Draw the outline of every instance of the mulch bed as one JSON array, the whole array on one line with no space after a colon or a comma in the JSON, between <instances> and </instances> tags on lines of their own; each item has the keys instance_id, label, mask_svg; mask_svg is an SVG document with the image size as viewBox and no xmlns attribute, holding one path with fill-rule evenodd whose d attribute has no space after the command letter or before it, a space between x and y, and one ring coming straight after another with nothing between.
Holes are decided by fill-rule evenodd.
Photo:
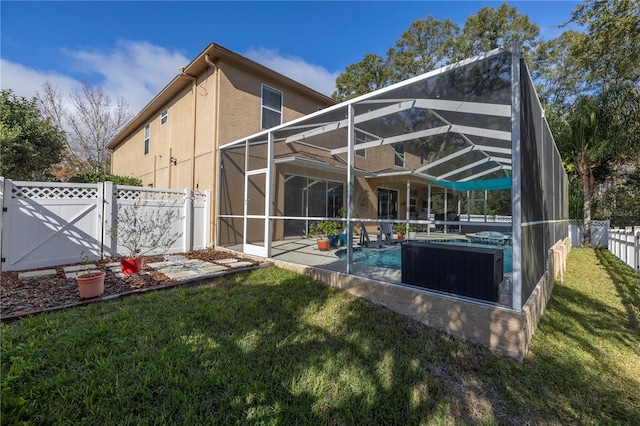
<instances>
[{"instance_id":1,"label":"mulch bed","mask_svg":"<svg viewBox=\"0 0 640 426\"><path fill-rule=\"evenodd\" d=\"M164 287L174 282L165 275L146 266L147 264L164 260L164 256L144 256L144 270L149 274L141 275L135 274L119 278L105 266L109 263L120 261L116 258L93 262L97 268L105 272L105 287L103 296L92 299L81 299L78 290L76 279L66 279L63 269L64 265L38 269L56 269L56 276L39 277L26 280L18 280L19 271L2 272L0 282L0 317L4 319L42 311L77 305L92 300L99 300L106 297L121 295L137 291L142 291L156 287ZM234 258L258 264L255 261L237 256L228 252L209 249L183 253L185 257L214 263L218 260Z\"/></svg>"}]
</instances>

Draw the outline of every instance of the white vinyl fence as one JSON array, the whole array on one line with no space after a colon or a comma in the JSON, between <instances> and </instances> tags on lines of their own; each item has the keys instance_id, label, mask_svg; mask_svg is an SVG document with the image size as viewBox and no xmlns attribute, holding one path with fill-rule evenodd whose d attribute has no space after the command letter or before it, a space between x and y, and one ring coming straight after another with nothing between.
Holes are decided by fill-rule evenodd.
<instances>
[{"instance_id":1,"label":"white vinyl fence","mask_svg":"<svg viewBox=\"0 0 640 426\"><path fill-rule=\"evenodd\" d=\"M180 232L181 236L167 252L174 253L210 247L211 191L173 190L115 185L110 182L90 184L11 181L0 177L0 204L3 208L0 224L1 243L0 248L1 265L0 270L13 271L52 266L79 262L80 253L84 252L93 260L128 254L112 237L112 224L121 209L143 200L143 209L176 209L178 219L173 225L172 232Z\"/></svg>"},{"instance_id":2,"label":"white vinyl fence","mask_svg":"<svg viewBox=\"0 0 640 426\"><path fill-rule=\"evenodd\" d=\"M590 228L591 234L591 243L592 247L607 247L609 240L609 232L610 220L592 220ZM571 247L581 247L583 239L583 221L571 219L569 222L569 235L571 242Z\"/></svg>"},{"instance_id":3,"label":"white vinyl fence","mask_svg":"<svg viewBox=\"0 0 640 426\"><path fill-rule=\"evenodd\" d=\"M608 250L636 271L640 273L640 227L628 227L624 228L614 228L609 230L609 241Z\"/></svg>"}]
</instances>

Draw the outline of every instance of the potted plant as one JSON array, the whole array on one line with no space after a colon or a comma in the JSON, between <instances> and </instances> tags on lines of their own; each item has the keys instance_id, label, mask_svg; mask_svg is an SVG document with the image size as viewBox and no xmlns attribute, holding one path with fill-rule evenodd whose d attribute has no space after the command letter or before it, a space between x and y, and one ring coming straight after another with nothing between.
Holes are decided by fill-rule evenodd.
<instances>
[{"instance_id":1,"label":"potted plant","mask_svg":"<svg viewBox=\"0 0 640 426\"><path fill-rule=\"evenodd\" d=\"M397 238L399 239L403 239L405 234L406 226L406 224L404 223L397 223L399 224L394 224L392 229L397 233Z\"/></svg>"},{"instance_id":2,"label":"potted plant","mask_svg":"<svg viewBox=\"0 0 640 426\"><path fill-rule=\"evenodd\" d=\"M414 225L410 224L408 228L408 232L409 240L415 240L417 236L417 227Z\"/></svg>"},{"instance_id":3,"label":"potted plant","mask_svg":"<svg viewBox=\"0 0 640 426\"><path fill-rule=\"evenodd\" d=\"M137 201L132 205L121 208L112 228L112 238L117 241L118 245L124 247L129 252L120 261L123 273L127 275L139 272L143 267L143 255L152 251L156 254L166 252L182 236L182 232L172 232L172 227L174 223L181 219L178 215L178 211L174 208L168 207L163 203L150 207L148 205L148 201Z\"/></svg>"},{"instance_id":4,"label":"potted plant","mask_svg":"<svg viewBox=\"0 0 640 426\"><path fill-rule=\"evenodd\" d=\"M393 228L397 233L397 237L400 239L404 238L405 235L408 231L409 237L409 239L415 239L417 234L416 231L417 229L415 225L411 225L411 223L407 228L407 224L403 222L403 223L394 224Z\"/></svg>"},{"instance_id":5,"label":"potted plant","mask_svg":"<svg viewBox=\"0 0 640 426\"><path fill-rule=\"evenodd\" d=\"M341 225L341 230L339 234L340 243L345 246L347 245L348 241L348 237L347 232L348 228L347 223L346 221L342 221L340 225ZM343 219L347 217L347 209L343 207L338 210L338 214L340 218L344 218Z\"/></svg>"},{"instance_id":6,"label":"potted plant","mask_svg":"<svg viewBox=\"0 0 640 426\"><path fill-rule=\"evenodd\" d=\"M306 234L307 238L317 237L317 241L318 249L322 251L328 250L332 246L337 246L339 239L340 223L335 221L323 221L310 225L309 230Z\"/></svg>"},{"instance_id":7,"label":"potted plant","mask_svg":"<svg viewBox=\"0 0 640 426\"><path fill-rule=\"evenodd\" d=\"M325 221L318 224L320 232L328 238L330 247L338 247L340 240L339 236L342 229L341 223L337 221Z\"/></svg>"},{"instance_id":8,"label":"potted plant","mask_svg":"<svg viewBox=\"0 0 640 426\"><path fill-rule=\"evenodd\" d=\"M83 264L83 271L87 271L78 274L76 278L78 286L80 297L84 299L98 296L104 293L104 288L105 272L97 270L88 270L89 258L83 250L80 255L80 258Z\"/></svg>"}]
</instances>

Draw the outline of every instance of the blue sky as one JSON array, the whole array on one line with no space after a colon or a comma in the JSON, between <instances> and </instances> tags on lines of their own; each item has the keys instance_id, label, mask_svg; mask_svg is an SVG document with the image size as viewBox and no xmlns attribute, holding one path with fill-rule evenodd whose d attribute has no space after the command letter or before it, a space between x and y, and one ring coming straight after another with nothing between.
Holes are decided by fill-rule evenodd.
<instances>
[{"instance_id":1,"label":"blue sky","mask_svg":"<svg viewBox=\"0 0 640 426\"><path fill-rule=\"evenodd\" d=\"M280 2L264 1L210 2L128 1L16 2L3 0L0 4L0 88L13 90L21 96L33 97L45 81L51 81L65 93L80 86L82 80L101 85L111 97L124 96L135 114L176 75L180 66L185 66L210 43L214 42L274 69L328 95L332 93L336 76L350 64L361 60L366 53L376 53L383 56L414 20L432 15L440 19L450 18L462 27L467 17L485 6L498 7L502 2L472 1L423 1L401 2L367 1ZM580 2L570 1L510 1L518 10L540 25L542 38L549 39L563 31L554 27L568 21L570 12Z\"/></svg>"}]
</instances>

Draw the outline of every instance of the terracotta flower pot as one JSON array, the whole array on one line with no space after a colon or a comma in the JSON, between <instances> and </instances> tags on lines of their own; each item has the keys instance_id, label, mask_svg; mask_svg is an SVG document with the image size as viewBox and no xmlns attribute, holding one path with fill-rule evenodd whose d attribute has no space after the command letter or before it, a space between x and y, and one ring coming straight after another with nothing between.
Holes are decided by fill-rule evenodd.
<instances>
[{"instance_id":1,"label":"terracotta flower pot","mask_svg":"<svg viewBox=\"0 0 640 426\"><path fill-rule=\"evenodd\" d=\"M329 239L327 238L323 238L325 239L318 239L317 241L318 249L322 251L330 250L329 249Z\"/></svg>"},{"instance_id":2,"label":"terracotta flower pot","mask_svg":"<svg viewBox=\"0 0 640 426\"><path fill-rule=\"evenodd\" d=\"M104 287L105 273L101 271L92 271L94 272L87 273L77 276L77 280L79 288L80 297L84 299L98 296L104 293Z\"/></svg>"},{"instance_id":3,"label":"terracotta flower pot","mask_svg":"<svg viewBox=\"0 0 640 426\"><path fill-rule=\"evenodd\" d=\"M128 257L122 258L120 261L122 272L126 275L137 273L143 268L143 256L139 256L134 258Z\"/></svg>"}]
</instances>

